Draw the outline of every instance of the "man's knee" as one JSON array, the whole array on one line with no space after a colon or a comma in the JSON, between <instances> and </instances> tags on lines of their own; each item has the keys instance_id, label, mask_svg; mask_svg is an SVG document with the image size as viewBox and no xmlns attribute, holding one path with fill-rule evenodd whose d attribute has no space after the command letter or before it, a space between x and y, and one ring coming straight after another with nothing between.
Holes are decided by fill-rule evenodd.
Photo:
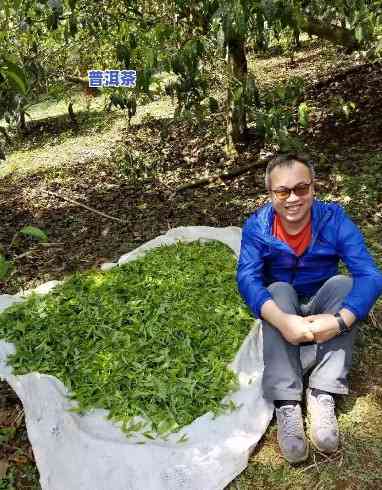
<instances>
[{"instance_id":1,"label":"man's knee","mask_svg":"<svg viewBox=\"0 0 382 490\"><path fill-rule=\"evenodd\" d=\"M337 312L341 305L344 299L352 289L353 283L352 278L344 275L336 275L327 280L312 299L310 303L310 309L309 307L310 314L328 313L333 314Z\"/></svg>"},{"instance_id":2,"label":"man's knee","mask_svg":"<svg viewBox=\"0 0 382 490\"><path fill-rule=\"evenodd\" d=\"M353 281L351 277L339 274L339 275L334 276L327 280L325 284L325 288L327 288L332 291L334 296L338 296L343 297L347 295L351 290L353 285Z\"/></svg>"},{"instance_id":3,"label":"man's knee","mask_svg":"<svg viewBox=\"0 0 382 490\"><path fill-rule=\"evenodd\" d=\"M279 307L280 307L286 312L290 313L295 312L296 308L298 308L298 299L297 294L295 290L292 285L286 282L278 281L268 286L268 290L271 294L273 299Z\"/></svg>"},{"instance_id":4,"label":"man's knee","mask_svg":"<svg viewBox=\"0 0 382 490\"><path fill-rule=\"evenodd\" d=\"M269 285L267 289L271 293L273 298L274 298L281 295L282 296L287 296L285 295L293 296L293 297L298 295L292 285L286 282L278 281Z\"/></svg>"}]
</instances>

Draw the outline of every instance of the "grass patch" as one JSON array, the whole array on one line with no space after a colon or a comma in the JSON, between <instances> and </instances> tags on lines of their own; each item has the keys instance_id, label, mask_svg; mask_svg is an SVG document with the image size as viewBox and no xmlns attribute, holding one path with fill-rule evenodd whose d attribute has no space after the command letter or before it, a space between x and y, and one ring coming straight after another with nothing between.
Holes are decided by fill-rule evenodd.
<instances>
[{"instance_id":1,"label":"grass patch","mask_svg":"<svg viewBox=\"0 0 382 490\"><path fill-rule=\"evenodd\" d=\"M59 113L54 116L32 121L30 125L33 130L27 137L18 137L14 139L6 160L0 167L0 178L16 172L19 176L31 174L54 167L63 167L74 162L85 164L89 161L99 158L111 159L110 151L121 137L122 130L127 126L126 114L121 110L114 110L109 113L102 110L94 110L90 112L80 112L77 116L79 124L77 128L73 128L70 124L66 114ZM150 117L155 118L172 117L174 109L168 97L138 107L136 116L132 119L132 124L138 124Z\"/></svg>"},{"instance_id":2,"label":"grass patch","mask_svg":"<svg viewBox=\"0 0 382 490\"><path fill-rule=\"evenodd\" d=\"M35 466L29 463L30 464L21 464L10 466L4 478L0 479L0 490L41 490L41 487L39 483L39 475L37 470Z\"/></svg>"},{"instance_id":3,"label":"grass patch","mask_svg":"<svg viewBox=\"0 0 382 490\"><path fill-rule=\"evenodd\" d=\"M7 309L1 316L0 337L16 343L16 353L9 359L17 374L36 372L53 375L63 381L79 404L79 411L100 408L108 409L111 419L122 422L123 429L128 433L142 429L145 423L132 419L139 415L152 424L147 438L177 430L208 411L218 413L224 408L220 400L237 387L237 376L227 368L248 332L253 320L236 289L235 278L236 261L230 249L219 242L205 243L179 244L151 251L144 257L108 272L91 271L85 274L77 274L45 297L35 295L22 304Z\"/></svg>"},{"instance_id":4,"label":"grass patch","mask_svg":"<svg viewBox=\"0 0 382 490\"><path fill-rule=\"evenodd\" d=\"M96 113L81 113L78 118L79 124L77 130L69 125L65 117L40 121L39 126L33 129L33 133L26 139L19 137L13 141L13 151L8 155L6 162L0 166L0 178L14 172L23 175L34 173L42 169L64 166L74 161L85 163L85 161L106 155L117 135L124 124L122 117L112 113Z\"/></svg>"},{"instance_id":5,"label":"grass patch","mask_svg":"<svg viewBox=\"0 0 382 490\"><path fill-rule=\"evenodd\" d=\"M323 490L361 490L382 488L382 442L381 407L375 395L357 396L353 395L343 399L340 405L340 414L338 418L341 436L341 447L335 454L330 456L319 453L311 448L311 455L308 461L299 465L291 465L281 458L276 439L276 425L272 424L260 450L250 461L248 468L233 482L228 486L226 490L248 490L264 488L272 490L296 488L300 490L311 488Z\"/></svg>"},{"instance_id":6,"label":"grass patch","mask_svg":"<svg viewBox=\"0 0 382 490\"><path fill-rule=\"evenodd\" d=\"M68 114L68 100L58 100L53 97L37 103L31 107L28 111L31 120L37 120L55 117ZM76 91L72 97L73 104L73 108L76 113L90 109L99 111L103 109L107 101L107 96L103 95L93 98L87 97L80 91Z\"/></svg>"}]
</instances>

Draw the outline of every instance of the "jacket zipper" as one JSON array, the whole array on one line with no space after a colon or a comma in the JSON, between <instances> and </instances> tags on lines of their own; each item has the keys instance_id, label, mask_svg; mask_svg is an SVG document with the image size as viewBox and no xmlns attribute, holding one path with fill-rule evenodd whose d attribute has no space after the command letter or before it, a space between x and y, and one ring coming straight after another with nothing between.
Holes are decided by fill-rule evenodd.
<instances>
[{"instance_id":1,"label":"jacket zipper","mask_svg":"<svg viewBox=\"0 0 382 490\"><path fill-rule=\"evenodd\" d=\"M279 245L281 245L285 248L294 256L295 262L293 268L291 272L291 285L294 281L298 270L298 266L300 259L309 253L309 250L312 250L314 246L320 232L323 227L330 217L328 216L325 220L320 222L318 227L313 236L310 244L308 248L301 256L297 256L293 250L289 245L282 241L274 237L271 231L271 227L270 225L269 230L272 240Z\"/></svg>"}]
</instances>

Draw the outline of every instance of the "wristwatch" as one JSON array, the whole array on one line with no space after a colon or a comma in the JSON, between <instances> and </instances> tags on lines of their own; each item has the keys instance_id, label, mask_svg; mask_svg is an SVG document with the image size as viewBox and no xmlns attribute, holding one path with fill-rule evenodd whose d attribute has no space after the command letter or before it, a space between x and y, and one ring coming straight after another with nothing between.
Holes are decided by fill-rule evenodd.
<instances>
[{"instance_id":1,"label":"wristwatch","mask_svg":"<svg viewBox=\"0 0 382 490\"><path fill-rule=\"evenodd\" d=\"M338 336L348 333L350 330L349 328L343 319L339 312L338 312L334 315L337 320L339 328L339 331Z\"/></svg>"}]
</instances>

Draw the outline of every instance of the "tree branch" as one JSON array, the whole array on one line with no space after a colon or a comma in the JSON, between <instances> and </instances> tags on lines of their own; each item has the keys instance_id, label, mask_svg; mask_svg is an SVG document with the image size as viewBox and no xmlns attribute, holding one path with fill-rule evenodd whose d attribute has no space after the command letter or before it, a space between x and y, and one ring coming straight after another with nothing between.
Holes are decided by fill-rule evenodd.
<instances>
[{"instance_id":1,"label":"tree branch","mask_svg":"<svg viewBox=\"0 0 382 490\"><path fill-rule=\"evenodd\" d=\"M360 44L355 38L353 34L350 30L324 22L316 18L307 17L302 19L299 23L299 28L311 35L315 35L320 38L328 40L336 44L342 45L349 49L354 50L358 48Z\"/></svg>"},{"instance_id":2,"label":"tree branch","mask_svg":"<svg viewBox=\"0 0 382 490\"><path fill-rule=\"evenodd\" d=\"M126 225L127 221L107 214L90 207L75 200L67 197L60 194L55 193L51 191L41 189L40 192L59 198L74 204L88 210L89 211L99 215Z\"/></svg>"},{"instance_id":3,"label":"tree branch","mask_svg":"<svg viewBox=\"0 0 382 490\"><path fill-rule=\"evenodd\" d=\"M265 166L263 165L267 164L272 157L268 157L263 159L259 159L247 165L235 167L228 171L223 171L222 173L207 177L202 178L195 181L189 182L180 186L175 189L175 192L180 192L187 189L198 187L209 184L216 180L235 177L244 173L256 167Z\"/></svg>"}]
</instances>

